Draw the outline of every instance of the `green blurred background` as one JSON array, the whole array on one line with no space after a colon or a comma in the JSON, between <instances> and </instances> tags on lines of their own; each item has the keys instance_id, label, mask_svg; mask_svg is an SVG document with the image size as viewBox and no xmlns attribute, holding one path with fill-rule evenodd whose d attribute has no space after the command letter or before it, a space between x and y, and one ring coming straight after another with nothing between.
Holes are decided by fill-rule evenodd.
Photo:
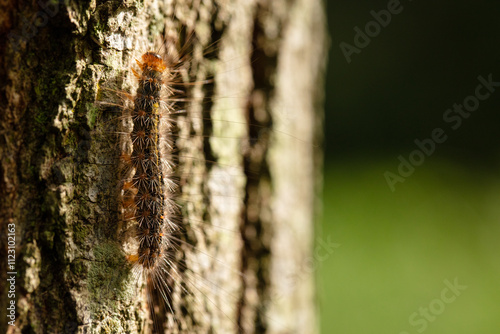
<instances>
[{"instance_id":1,"label":"green blurred background","mask_svg":"<svg viewBox=\"0 0 500 334\"><path fill-rule=\"evenodd\" d=\"M412 333L500 333L500 135L500 87L454 130L443 118L445 111L475 93L479 75L500 82L500 1L447 1L401 0L402 13L391 15L391 21L357 54L352 54L350 64L346 60L339 45L342 41L354 46L355 26L364 31L366 23L374 20L370 12L386 9L391 1L326 1L331 42L326 90L326 143L323 223L317 237L339 244L329 256L318 260L319 269L322 333L358 334L363 333L405 334ZM390 187L383 174L388 171L398 175L399 155L407 159L417 147L414 141L428 139L434 128L442 128L447 137L403 182ZM456 281L463 288L454 294L447 286Z\"/></svg>"}]
</instances>

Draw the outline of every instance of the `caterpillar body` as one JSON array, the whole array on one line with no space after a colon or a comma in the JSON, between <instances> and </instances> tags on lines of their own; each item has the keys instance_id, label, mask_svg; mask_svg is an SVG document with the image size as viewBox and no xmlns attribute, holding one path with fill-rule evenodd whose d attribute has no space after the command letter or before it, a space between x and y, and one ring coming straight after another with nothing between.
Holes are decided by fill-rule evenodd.
<instances>
[{"instance_id":1,"label":"caterpillar body","mask_svg":"<svg viewBox=\"0 0 500 334\"><path fill-rule=\"evenodd\" d=\"M210 296L210 290L217 289L219 299L235 298L234 289L226 289L220 281L222 277L216 279L218 283L202 274L207 266L218 266L227 271L231 262L209 254L199 246L206 239L206 235L220 232L234 236L240 232L229 227L208 225L205 218L195 212L192 203L200 200L204 190L200 189L181 194L179 184L189 178L204 177L189 170L195 164L213 165L213 188L219 188L228 182L238 182L242 188L242 174L235 165L225 164L222 169L212 162L203 161L193 153L188 153L192 149L182 142L192 138L204 146L201 135L180 133L186 126L185 112L180 106L188 100L185 90L197 89L209 81L197 82L183 82L180 69L186 66L186 61L181 61L174 52L161 55L156 51L146 51L136 62L137 69L131 68L137 87L134 94L104 86L104 90L120 101L102 104L118 108L122 114L119 135L119 172L122 219L126 236L124 240L128 261L132 266L132 271L139 288L145 284L147 309L153 324L145 324L146 332L198 333L209 332L214 320L206 319L203 308L213 308L212 313L218 313L232 329L219 327L222 332L239 332L239 324L228 320L233 309L228 309ZM223 207L233 204L233 210L241 204L241 200L222 193L213 194L224 201ZM178 315L186 312L192 313L190 323L179 323ZM241 272L231 269L234 283L238 281L234 276L241 276ZM205 117L190 115L196 121L204 123ZM229 142L238 142L238 138L228 137ZM185 167L180 171L176 168L179 162ZM180 153L182 147L188 152Z\"/></svg>"},{"instance_id":2,"label":"caterpillar body","mask_svg":"<svg viewBox=\"0 0 500 334\"><path fill-rule=\"evenodd\" d=\"M138 242L137 254L129 256L129 260L135 263L148 285L151 294L156 290L163 296L168 304L164 275L172 267L169 263L168 253L170 248L169 237L177 228L171 218L176 204L171 200L177 187L172 178L174 168L173 161L168 158L168 152L172 150L172 145L168 140L172 126L168 116L173 107L163 100L172 94L164 87L168 82L170 73L161 56L153 52L146 52L137 63L141 72L133 71L138 83L138 88L134 98L131 117L133 122L133 128L129 135L133 146L131 154L122 153L122 159L126 166L124 170L126 174L134 173L131 178L124 178L122 194L125 217L135 222ZM150 299L150 308L154 309L152 299Z\"/></svg>"}]
</instances>

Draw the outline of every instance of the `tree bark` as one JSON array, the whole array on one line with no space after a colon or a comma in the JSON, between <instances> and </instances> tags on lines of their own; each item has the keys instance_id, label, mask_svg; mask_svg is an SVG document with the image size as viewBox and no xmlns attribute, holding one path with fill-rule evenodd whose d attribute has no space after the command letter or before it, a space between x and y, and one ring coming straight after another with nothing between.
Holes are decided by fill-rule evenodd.
<instances>
[{"instance_id":1,"label":"tree bark","mask_svg":"<svg viewBox=\"0 0 500 334\"><path fill-rule=\"evenodd\" d=\"M177 123L182 212L186 227L179 255L186 266L171 284L172 315L170 309L157 319L166 333L317 333L317 312L314 284L314 224L321 178L322 76L325 64L325 20L321 0L145 1L75 2L70 0L27 2L7 0L0 3L0 60L0 199L0 259L1 269L0 314L10 314L8 307L15 301L15 326L8 325L9 317L1 316L0 333L148 333L153 331L142 284L133 277L125 255L134 226L120 221L117 181L117 153L116 136L109 126L113 117L96 104L103 82L118 81L125 90L135 85L129 67L156 39L177 40L189 46L189 67L184 74L193 85L186 88L189 100ZM15 252L15 262L7 257Z\"/></svg>"}]
</instances>

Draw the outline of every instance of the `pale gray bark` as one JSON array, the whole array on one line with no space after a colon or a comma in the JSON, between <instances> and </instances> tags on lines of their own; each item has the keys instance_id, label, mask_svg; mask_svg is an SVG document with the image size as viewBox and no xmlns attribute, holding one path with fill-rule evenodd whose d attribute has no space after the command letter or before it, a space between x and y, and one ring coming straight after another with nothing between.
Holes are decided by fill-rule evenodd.
<instances>
[{"instance_id":1,"label":"pale gray bark","mask_svg":"<svg viewBox=\"0 0 500 334\"><path fill-rule=\"evenodd\" d=\"M3 1L0 83L0 215L1 221L0 262L5 269L7 223L16 224L16 327L8 327L2 316L0 332L25 333L147 333L152 331L142 286L131 276L125 256L132 227L120 222L116 164L118 149L110 120L116 115L107 114L95 103L102 84L123 77L122 89L129 89L134 83L129 67L166 28L168 41L189 37L191 69L187 81L200 83L189 88L189 116L180 115L178 145L183 157L180 161L183 211L187 240L197 248L184 244L181 251L189 269L176 276L177 284L172 285L172 306L177 315L166 315L166 332L207 333L318 333L314 273L308 265L313 256L315 210L318 199L321 161L322 77L325 64L325 19L320 0L150 1L144 2L64 2L48 5L46 1L18 9L15 1ZM0 302L3 315L9 298L2 288ZM4 288L6 270L0 276Z\"/></svg>"}]
</instances>

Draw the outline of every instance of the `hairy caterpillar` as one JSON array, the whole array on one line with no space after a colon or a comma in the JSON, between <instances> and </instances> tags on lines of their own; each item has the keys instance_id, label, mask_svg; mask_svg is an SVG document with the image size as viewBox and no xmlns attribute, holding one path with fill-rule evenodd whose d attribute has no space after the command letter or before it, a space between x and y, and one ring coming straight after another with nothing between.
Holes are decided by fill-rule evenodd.
<instances>
[{"instance_id":1,"label":"hairy caterpillar","mask_svg":"<svg viewBox=\"0 0 500 334\"><path fill-rule=\"evenodd\" d=\"M266 113L266 102L262 88L252 91L246 82L253 73L247 72L249 57L225 55L229 61L240 58L245 61L229 67L240 73L218 98L206 98L208 87L214 86L204 73L192 72L187 74L174 68L176 78L163 81L158 77L170 77L161 70L165 58L157 54L158 47L144 54L135 75L139 80L138 94L133 94L112 89L107 90L125 100L134 101L130 117L124 117L128 131L117 130L125 137L132 135L129 144L121 144L121 159L124 165L121 185L125 215L123 231L129 236L123 247L149 285L149 308L155 318L155 327L161 327L163 323L167 332L209 332L215 328L222 332L257 332L266 327L289 328L288 324L273 324L273 318L263 312L248 292L258 288L260 278L256 276L259 266L258 262L240 263L239 252L248 252L262 261L270 250L270 231L263 230L261 220L269 220L269 204L262 199L270 199L269 168L264 161L270 135L285 134L285 141L291 142L301 157L307 156L302 151L311 149L310 144L285 130L269 132L270 121ZM178 180L181 186L180 201L183 214L181 218L167 218L168 214L176 213L176 203L164 201L162 197L169 198ZM201 50L189 50L189 71L196 68L195 54ZM172 172L174 163L164 159L168 155L179 156L174 161L182 166L179 173ZM156 310L157 298L165 300L166 310ZM214 240L228 248L209 249ZM189 91L189 98L175 96L183 90ZM167 143L168 129L172 130L172 144ZM249 115L245 126L244 109L250 109ZM163 98L158 83L165 84ZM231 305L224 302L229 298L237 301ZM133 228L127 226L129 221L135 221ZM287 299L280 297L275 299L280 303ZM173 109L174 101L181 110ZM146 168L141 162L147 157ZM150 68L144 74L143 65ZM165 122L165 131L159 130ZM188 300L188 305L182 303L182 299ZM221 71L219 75L224 76L227 72ZM166 62L175 65L179 61ZM120 102L114 106L124 107ZM293 162L288 165L294 169Z\"/></svg>"},{"instance_id":2,"label":"hairy caterpillar","mask_svg":"<svg viewBox=\"0 0 500 334\"><path fill-rule=\"evenodd\" d=\"M173 200L177 190L179 174L174 173L176 162L169 157L175 156L174 142L169 139L174 137L174 115L179 113L176 102L183 100L178 94L183 92L173 86L182 84L178 80L180 61L166 61L156 52L148 51L137 61L138 71L131 69L139 84L135 95L113 90L110 91L121 96L125 103L121 107L125 114L123 119L125 123L124 130L119 130L122 135L120 159L122 163L121 174L122 203L124 222L132 222L132 232L135 238L134 247L136 251L128 256L129 261L133 262L135 274L147 284L147 296L150 312L153 318L156 331L160 332L161 322L164 316L162 312L169 312L172 316L168 322L171 330L175 326L180 331L190 331L184 325L176 324L175 312L172 304L173 292L172 281L177 281L183 292L187 292L181 273L190 269L176 257L182 245L188 245L181 234L186 232L178 203ZM157 312L157 299L161 300L165 308ZM126 123L131 121L131 130L126 130ZM131 102L131 107L127 109L127 99ZM123 135L128 138L124 140Z\"/></svg>"},{"instance_id":3,"label":"hairy caterpillar","mask_svg":"<svg viewBox=\"0 0 500 334\"><path fill-rule=\"evenodd\" d=\"M190 224L193 233L207 233L203 217L184 221L180 213L179 202L172 201L178 186L178 180L191 176L188 172L174 173L176 162L168 157L178 155L177 148L174 142L189 138L189 134L174 134L174 123L182 121L173 117L184 114L178 110L180 103L175 103L183 100L178 66L184 65L178 60L166 60L156 52L148 51L137 62L139 70L131 69L138 83L137 93L133 94L107 88L107 92L118 96L121 102L109 103L119 107L124 114L120 119L125 123L120 132L121 192L124 225L132 225L125 228L132 237L127 239L133 242L125 248L130 248L128 258L134 265L134 271L137 277L147 284L147 301L156 332L160 332L164 321L169 329L177 328L179 332L202 331L193 324L177 324L176 313L180 310L173 310L173 291L175 283L181 294L186 293L208 295L200 289L207 285L208 280L201 276L195 277L185 272L192 270L187 264L188 260L177 258L180 249L196 247L186 241L182 234L190 229L182 224ZM200 163L200 159L188 154L183 155L184 164ZM201 252L197 257L204 256L211 262L220 261ZM192 197L202 194L186 194L188 204L193 201ZM223 174L222 177L234 177L229 174ZM163 309L157 309L158 305L165 305ZM168 320L165 313L171 314ZM228 317L222 310L222 316ZM215 303L208 301L219 308Z\"/></svg>"},{"instance_id":4,"label":"hairy caterpillar","mask_svg":"<svg viewBox=\"0 0 500 334\"><path fill-rule=\"evenodd\" d=\"M172 144L168 142L168 137L171 131L172 125L168 118L168 114L173 112L173 106L162 100L161 93L166 91L166 99L173 93L168 90L170 70L159 54L152 52L146 52L138 63L141 72L132 71L138 80L139 85L135 95L132 113L133 128L130 134L133 149L130 155L124 154L122 159L127 163L127 167L132 167L134 175L123 182L123 209L131 211L127 216L136 223L136 230L138 242L137 254L130 257L142 273L147 283L150 293L158 292L168 304L168 288L165 275L172 269L172 238L178 227L172 217L176 210L172 198L177 187L171 176L174 169L173 162L168 159L169 151L173 150ZM154 303L150 297L150 308L154 308Z\"/></svg>"}]
</instances>

